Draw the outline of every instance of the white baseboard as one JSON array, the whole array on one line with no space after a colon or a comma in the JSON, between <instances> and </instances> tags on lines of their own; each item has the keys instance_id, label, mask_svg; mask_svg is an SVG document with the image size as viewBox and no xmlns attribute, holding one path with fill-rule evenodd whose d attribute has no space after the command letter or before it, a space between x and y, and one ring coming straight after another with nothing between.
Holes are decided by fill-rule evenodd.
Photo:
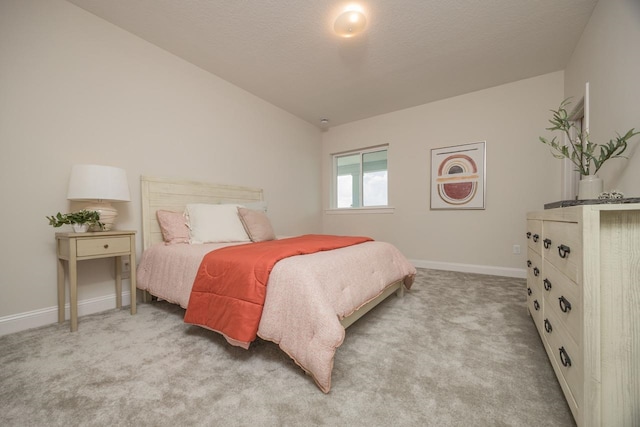
<instances>
[{"instance_id":1,"label":"white baseboard","mask_svg":"<svg viewBox=\"0 0 640 427\"><path fill-rule=\"evenodd\" d=\"M58 319L58 307L54 306L29 312L21 313L0 318L0 336L33 328L56 323ZM454 263L420 260L409 260L415 267L420 268L492 275L519 278L526 278L526 270L522 269ZM78 316L91 314L115 308L115 294L89 299L78 302ZM122 297L123 306L128 306L130 302L130 292L123 292ZM70 319L70 308L68 302L65 307L65 320Z\"/></svg>"},{"instance_id":2,"label":"white baseboard","mask_svg":"<svg viewBox=\"0 0 640 427\"><path fill-rule=\"evenodd\" d=\"M0 336L22 331L55 323L58 321L58 306L46 308L23 313L0 317ZM116 308L116 298L115 293L111 295L84 300L78 302L78 317L86 315L100 312ZM122 306L129 306L131 301L131 296L130 292L126 291L122 293ZM69 321L70 315L70 305L68 302L65 307L65 319Z\"/></svg>"},{"instance_id":3,"label":"white baseboard","mask_svg":"<svg viewBox=\"0 0 640 427\"><path fill-rule=\"evenodd\" d=\"M409 260L416 268L422 268L460 272L510 277L526 279L527 275L526 269L522 269L503 267L477 265L454 263L433 261L421 260Z\"/></svg>"}]
</instances>

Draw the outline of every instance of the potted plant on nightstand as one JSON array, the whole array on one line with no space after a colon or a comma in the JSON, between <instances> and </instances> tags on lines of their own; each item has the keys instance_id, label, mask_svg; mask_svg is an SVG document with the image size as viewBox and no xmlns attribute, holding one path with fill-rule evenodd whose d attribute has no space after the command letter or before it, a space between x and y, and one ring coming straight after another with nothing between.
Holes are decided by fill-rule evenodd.
<instances>
[{"instance_id":1,"label":"potted plant on nightstand","mask_svg":"<svg viewBox=\"0 0 640 427\"><path fill-rule=\"evenodd\" d=\"M71 224L75 232L85 232L90 228L100 230L104 229L104 224L100 222L100 213L96 211L81 210L79 211L70 213L62 214L59 212L54 216L49 216L45 217L49 220L49 224L56 228L66 224Z\"/></svg>"},{"instance_id":2,"label":"potted plant on nightstand","mask_svg":"<svg viewBox=\"0 0 640 427\"><path fill-rule=\"evenodd\" d=\"M602 181L596 174L606 161L612 158L627 158L623 154L627 147L629 139L640 133L633 128L622 135L617 134L616 138L605 144L598 144L590 141L588 133L577 128L574 121L570 120L566 108L571 104L567 98L561 104L557 110L551 110L553 117L548 121L553 125L546 130L560 131L564 134L566 143L559 141L554 137L550 140L539 136L541 142L550 146L553 156L559 159L567 158L574 164L580 176L578 199L595 199L602 191Z\"/></svg>"}]
</instances>

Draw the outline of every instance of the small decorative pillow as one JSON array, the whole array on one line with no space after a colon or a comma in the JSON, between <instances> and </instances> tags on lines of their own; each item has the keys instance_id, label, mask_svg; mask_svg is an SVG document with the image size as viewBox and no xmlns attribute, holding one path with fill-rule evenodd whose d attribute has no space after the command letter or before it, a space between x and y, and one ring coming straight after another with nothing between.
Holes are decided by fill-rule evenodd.
<instances>
[{"instance_id":1,"label":"small decorative pillow","mask_svg":"<svg viewBox=\"0 0 640 427\"><path fill-rule=\"evenodd\" d=\"M190 243L237 242L249 242L250 240L237 214L237 208L241 205L233 204L187 204L185 212L188 218L190 230Z\"/></svg>"},{"instance_id":2,"label":"small decorative pillow","mask_svg":"<svg viewBox=\"0 0 640 427\"><path fill-rule=\"evenodd\" d=\"M250 238L254 242L258 242L271 240L275 240L276 238L275 234L269 219L263 211L252 210L241 207L238 207L238 214L245 229Z\"/></svg>"},{"instance_id":3,"label":"small decorative pillow","mask_svg":"<svg viewBox=\"0 0 640 427\"><path fill-rule=\"evenodd\" d=\"M162 233L163 239L166 245L181 243L189 243L189 232L183 212L176 212L164 210L157 210L156 213L157 219Z\"/></svg>"}]
</instances>

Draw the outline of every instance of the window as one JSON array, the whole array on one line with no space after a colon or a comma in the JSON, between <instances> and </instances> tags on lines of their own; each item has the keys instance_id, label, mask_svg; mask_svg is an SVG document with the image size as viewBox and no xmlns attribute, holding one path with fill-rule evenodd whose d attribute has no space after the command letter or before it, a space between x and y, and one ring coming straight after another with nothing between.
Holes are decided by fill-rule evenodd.
<instances>
[{"instance_id":1,"label":"window","mask_svg":"<svg viewBox=\"0 0 640 427\"><path fill-rule=\"evenodd\" d=\"M387 182L388 178L387 165L387 146L333 155L334 178L332 207L339 208L375 207L388 205L388 189Z\"/></svg>"}]
</instances>

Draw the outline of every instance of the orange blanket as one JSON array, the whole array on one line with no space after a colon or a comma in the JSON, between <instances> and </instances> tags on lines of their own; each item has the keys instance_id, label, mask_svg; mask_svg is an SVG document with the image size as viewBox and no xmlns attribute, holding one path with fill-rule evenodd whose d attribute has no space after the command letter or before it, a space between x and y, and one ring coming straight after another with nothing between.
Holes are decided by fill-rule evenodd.
<instances>
[{"instance_id":1,"label":"orange blanket","mask_svg":"<svg viewBox=\"0 0 640 427\"><path fill-rule=\"evenodd\" d=\"M350 246L372 240L367 237L335 236L325 235L306 235L297 237L228 247L212 251L204 257L195 279L184 320L187 323L198 325L222 333L230 342L247 348L249 343L256 338L266 294L266 288L269 275L274 265L280 260L291 256L307 254Z\"/></svg>"}]
</instances>

